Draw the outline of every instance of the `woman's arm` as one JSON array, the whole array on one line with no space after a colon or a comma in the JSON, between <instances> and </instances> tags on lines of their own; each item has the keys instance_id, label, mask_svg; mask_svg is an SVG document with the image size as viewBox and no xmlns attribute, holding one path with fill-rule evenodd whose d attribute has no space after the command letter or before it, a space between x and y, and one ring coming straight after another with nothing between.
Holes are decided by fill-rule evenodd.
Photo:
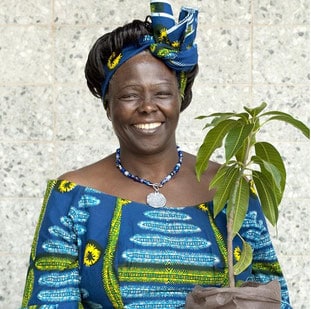
<instances>
[{"instance_id":1,"label":"woman's arm","mask_svg":"<svg viewBox=\"0 0 311 309\"><path fill-rule=\"evenodd\" d=\"M70 214L74 205L77 193L74 184L68 182L55 180L49 182L43 203L32 246L22 304L22 308L38 308L43 305L49 305L48 308L69 309L83 308L81 301L79 286L80 281L77 237L74 227L74 223Z\"/></svg>"}]
</instances>

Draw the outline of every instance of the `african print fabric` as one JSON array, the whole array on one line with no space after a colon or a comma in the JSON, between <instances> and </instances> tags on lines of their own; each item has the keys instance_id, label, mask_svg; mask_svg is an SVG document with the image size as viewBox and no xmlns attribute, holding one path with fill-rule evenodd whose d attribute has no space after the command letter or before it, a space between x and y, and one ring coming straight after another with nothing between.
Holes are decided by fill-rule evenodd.
<instances>
[{"instance_id":1,"label":"african print fabric","mask_svg":"<svg viewBox=\"0 0 311 309\"><path fill-rule=\"evenodd\" d=\"M107 62L104 66L105 75L105 79L101 86L102 96L105 97L109 82L116 71L120 66L128 60L144 50L148 49L152 55L164 62L167 66L177 72L181 93L184 94L186 78L184 73L192 70L198 62L198 54L197 47L194 41L196 36L198 20L198 10L186 7L182 7L178 18L178 23L175 22L171 5L168 1L154 1L150 0L150 4L152 25L152 35L146 35L140 38L139 42L133 42L132 45L126 46L120 51L113 51Z\"/></svg>"},{"instance_id":2,"label":"african print fabric","mask_svg":"<svg viewBox=\"0 0 311 309\"><path fill-rule=\"evenodd\" d=\"M35 309L54 309L145 308L183 308L187 294L197 285L222 287L227 284L226 250L225 243L225 213L220 214L213 220L211 202L189 207L155 209L147 205L127 200L69 182L52 180L48 185L33 242L23 300L22 308ZM241 231L242 236L251 244L254 250L254 256L252 266L238 276L236 280L266 282L279 279L282 289L282 309L290 308L286 283L284 279L262 214L256 197L251 197L247 216ZM234 244L236 261L240 256L241 242L237 238Z\"/></svg>"}]
</instances>

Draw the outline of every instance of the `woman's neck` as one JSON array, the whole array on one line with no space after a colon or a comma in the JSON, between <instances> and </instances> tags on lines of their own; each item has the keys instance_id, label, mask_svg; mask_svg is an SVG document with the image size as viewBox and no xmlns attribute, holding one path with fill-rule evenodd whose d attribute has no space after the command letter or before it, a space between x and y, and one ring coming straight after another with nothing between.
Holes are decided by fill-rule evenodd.
<instances>
[{"instance_id":1,"label":"woman's neck","mask_svg":"<svg viewBox=\"0 0 311 309\"><path fill-rule=\"evenodd\" d=\"M120 161L124 169L132 174L144 179L157 183L167 176L174 168L179 160L178 152L175 144L174 147L171 147L164 150L151 153L140 153L136 152L134 153L128 150L121 147L120 150Z\"/></svg>"}]
</instances>

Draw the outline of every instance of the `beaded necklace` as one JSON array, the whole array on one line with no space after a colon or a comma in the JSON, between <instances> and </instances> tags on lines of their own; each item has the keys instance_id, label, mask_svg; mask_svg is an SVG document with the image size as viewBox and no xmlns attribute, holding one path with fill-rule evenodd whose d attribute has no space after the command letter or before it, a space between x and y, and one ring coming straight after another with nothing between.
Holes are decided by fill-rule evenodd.
<instances>
[{"instance_id":1,"label":"beaded necklace","mask_svg":"<svg viewBox=\"0 0 311 309\"><path fill-rule=\"evenodd\" d=\"M116 166L120 171L123 175L137 182L144 184L153 188L154 192L148 194L146 198L147 204L155 208L160 208L166 206L166 199L163 194L159 192L162 187L178 173L182 164L183 154L179 147L177 145L178 161L173 170L163 179L162 179L160 183L153 183L150 181L135 175L134 175L128 171L122 166L120 158L120 147L116 151Z\"/></svg>"}]
</instances>

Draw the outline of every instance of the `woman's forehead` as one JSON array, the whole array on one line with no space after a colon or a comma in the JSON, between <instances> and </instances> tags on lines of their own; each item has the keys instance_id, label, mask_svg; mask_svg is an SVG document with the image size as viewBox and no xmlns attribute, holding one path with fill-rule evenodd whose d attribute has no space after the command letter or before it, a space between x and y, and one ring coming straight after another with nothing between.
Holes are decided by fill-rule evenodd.
<instances>
[{"instance_id":1,"label":"woman's forehead","mask_svg":"<svg viewBox=\"0 0 311 309\"><path fill-rule=\"evenodd\" d=\"M167 82L174 80L174 82L177 82L176 72L169 68L160 60L153 56L148 52L144 51L144 52L138 54L133 57L120 66L112 77L111 81L116 80L126 80L131 79L134 77L149 78L153 78L158 80L169 81Z\"/></svg>"}]
</instances>

